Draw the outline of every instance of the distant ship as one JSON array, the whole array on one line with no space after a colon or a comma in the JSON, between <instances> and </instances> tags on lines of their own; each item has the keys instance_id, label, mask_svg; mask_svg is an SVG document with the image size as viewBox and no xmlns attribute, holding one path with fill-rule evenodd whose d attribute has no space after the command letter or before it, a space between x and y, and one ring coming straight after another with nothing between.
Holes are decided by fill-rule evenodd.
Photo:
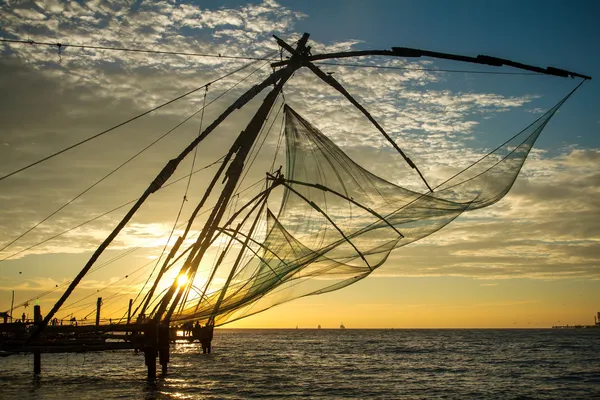
<instances>
[{"instance_id":1,"label":"distant ship","mask_svg":"<svg viewBox=\"0 0 600 400\"><path fill-rule=\"evenodd\" d=\"M321 325L318 325L317 329L321 329Z\"/></svg>"},{"instance_id":2,"label":"distant ship","mask_svg":"<svg viewBox=\"0 0 600 400\"><path fill-rule=\"evenodd\" d=\"M346 328L343 323L341 323L340 328L341 329L346 329Z\"/></svg>"}]
</instances>

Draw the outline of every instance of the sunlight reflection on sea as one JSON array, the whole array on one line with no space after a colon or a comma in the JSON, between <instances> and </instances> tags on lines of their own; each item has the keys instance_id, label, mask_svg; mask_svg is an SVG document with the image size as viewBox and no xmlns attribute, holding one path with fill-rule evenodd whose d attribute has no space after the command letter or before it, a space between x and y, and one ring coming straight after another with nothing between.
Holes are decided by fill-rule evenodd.
<instances>
[{"instance_id":1,"label":"sunlight reflection on sea","mask_svg":"<svg viewBox=\"0 0 600 400\"><path fill-rule=\"evenodd\" d=\"M85 399L238 399L243 398L402 399L557 399L561 398L600 399L600 330L330 330L317 330L216 330L211 356L202 355L197 344L179 343L173 348L169 374L155 383L146 383L143 356L129 351L99 353L42 355L42 374L38 379L33 376L32 356L13 356L0 359L0 399L54 399L74 398Z\"/></svg>"}]
</instances>

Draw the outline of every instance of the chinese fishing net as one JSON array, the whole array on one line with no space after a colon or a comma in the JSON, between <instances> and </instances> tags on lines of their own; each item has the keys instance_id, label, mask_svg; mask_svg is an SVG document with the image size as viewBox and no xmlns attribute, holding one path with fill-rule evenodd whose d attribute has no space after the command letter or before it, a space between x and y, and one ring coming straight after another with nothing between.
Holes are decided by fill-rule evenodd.
<instances>
[{"instance_id":1,"label":"chinese fishing net","mask_svg":"<svg viewBox=\"0 0 600 400\"><path fill-rule=\"evenodd\" d=\"M289 107L285 106L286 165L283 200L277 216L267 209L267 230L262 243L252 243L254 257L236 272L229 285L211 293L199 305L186 309L172 320L179 321L208 318L213 312L218 298L223 297L215 319L217 325L251 315L292 299L337 290L363 279L385 262L392 250L416 241L437 231L466 211L480 209L496 203L509 191L540 133L569 96L563 100L525 129L467 168L436 187L433 192L419 193L391 183L366 170L351 159L325 135Z\"/></svg>"}]
</instances>

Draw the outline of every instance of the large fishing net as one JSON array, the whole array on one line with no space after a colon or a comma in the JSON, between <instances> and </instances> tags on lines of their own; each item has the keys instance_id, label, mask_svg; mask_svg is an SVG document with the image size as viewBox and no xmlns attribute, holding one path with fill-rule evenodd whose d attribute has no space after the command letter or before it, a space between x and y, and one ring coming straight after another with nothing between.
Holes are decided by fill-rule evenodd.
<instances>
[{"instance_id":1,"label":"large fishing net","mask_svg":"<svg viewBox=\"0 0 600 400\"><path fill-rule=\"evenodd\" d=\"M252 243L253 258L237 270L229 285L211 293L199 305L186 309L172 320L179 321L208 318L213 311L218 298L223 296L215 321L217 325L251 315L292 299L337 290L360 280L384 263L393 249L412 243L439 230L465 211L483 208L499 201L511 188L533 145L545 126L568 96L525 129L467 168L436 187L433 192L419 193L394 184L375 175L357 164L325 135L289 107L285 106L286 164L283 200L277 215L266 209L266 230L262 243Z\"/></svg>"}]
</instances>

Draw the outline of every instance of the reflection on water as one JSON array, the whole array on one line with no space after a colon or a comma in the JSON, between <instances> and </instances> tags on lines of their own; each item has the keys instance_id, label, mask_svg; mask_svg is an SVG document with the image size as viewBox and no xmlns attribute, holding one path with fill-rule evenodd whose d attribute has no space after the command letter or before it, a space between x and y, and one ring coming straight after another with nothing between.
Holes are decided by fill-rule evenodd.
<instances>
[{"instance_id":1,"label":"reflection on water","mask_svg":"<svg viewBox=\"0 0 600 400\"><path fill-rule=\"evenodd\" d=\"M600 331L511 330L218 330L215 335L213 355L202 355L198 344L180 343L173 347L169 374L156 382L146 383L143 355L129 351L77 354L42 354L42 376L33 377L32 356L16 356L0 359L0 399L60 399L69 398L92 399L231 399L265 397L277 398L440 399L492 398L521 399L600 398Z\"/></svg>"}]
</instances>

